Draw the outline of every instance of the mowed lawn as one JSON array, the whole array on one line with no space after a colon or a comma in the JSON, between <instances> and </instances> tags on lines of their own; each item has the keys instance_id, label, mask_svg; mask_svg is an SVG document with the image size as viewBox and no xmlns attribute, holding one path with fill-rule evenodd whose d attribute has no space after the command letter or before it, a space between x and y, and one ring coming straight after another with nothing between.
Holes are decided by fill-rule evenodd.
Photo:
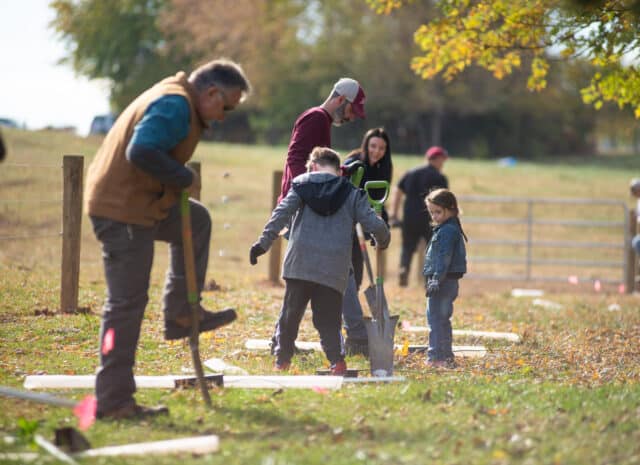
<instances>
[{"instance_id":1,"label":"mowed lawn","mask_svg":"<svg viewBox=\"0 0 640 465\"><path fill-rule=\"evenodd\" d=\"M545 267L533 271L539 277L579 275L581 283L463 279L453 318L454 329L515 332L522 336L521 344L454 337L454 345L483 345L489 350L485 358L460 358L456 370L436 371L425 368L423 355L397 353L395 372L407 382L383 385L349 385L337 391L220 389L212 391L213 409L207 411L197 390L140 390L136 396L141 404L167 403L172 415L150 422L98 422L84 434L94 447L208 434L220 436L220 452L206 456L85 459L82 463L182 464L210 463L231 464L508 464L640 464L640 297L617 292L622 269ZM85 170L100 141L60 133L2 130L11 152L0 168L0 385L20 387L28 374L93 374L97 365L99 317L105 290L99 248L87 220L83 222L79 304L84 312L72 315L59 314L62 181L62 154L85 154ZM239 311L239 321L201 340L202 358L218 357L253 374L272 374L270 354L243 349L247 338L269 338L280 307L284 287L267 282L267 255L253 268L248 263L248 251L270 214L272 171L281 169L287 148L201 143L194 158L202 163L203 201L211 210L214 222L205 306L214 309L233 305ZM547 160L501 168L495 161L470 161L454 155L444 168L457 195L610 199L632 206L627 187L629 179L640 173L640 161L631 157ZM188 344L163 342L160 300L167 260L167 246L157 243L150 296L137 355L137 374L180 374L192 367ZM415 257L409 288L396 287L400 232L394 229L387 260L385 289L390 308L407 325L425 325L425 298L417 272L422 257ZM52 440L55 427L77 424L70 410L0 397L0 436L20 434L19 418L37 422L37 432ZM620 243L622 229L548 227L534 230L534 238ZM620 207L549 206L536 209L539 218L623 221ZM471 273L522 274L522 266L474 264L473 254L498 257L521 256L522 248L469 245ZM540 250L540 258L622 261L622 249ZM524 238L522 229L466 223L461 219L470 238ZM500 204L461 204L466 217L524 216L523 210ZM313 374L326 363L322 354L311 353L294 358L293 374ZM543 288L544 299L560 305L551 309L535 305L532 298L511 298L512 287ZM394 154L394 178L420 163L422 157ZM397 329L396 343L426 343L426 335ZM308 314L302 324L300 340L318 340ZM32 451L26 443L0 443L0 451ZM349 357L348 366L367 370L368 362L361 357ZM52 391L78 400L91 391ZM593 281L602 279L602 290L595 291Z\"/></svg>"}]
</instances>

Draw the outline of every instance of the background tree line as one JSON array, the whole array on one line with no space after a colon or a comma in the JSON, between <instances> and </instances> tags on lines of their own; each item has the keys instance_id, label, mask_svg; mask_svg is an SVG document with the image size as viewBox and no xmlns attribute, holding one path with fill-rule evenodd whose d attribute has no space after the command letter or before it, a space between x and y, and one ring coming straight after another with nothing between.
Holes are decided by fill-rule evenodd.
<instances>
[{"instance_id":1,"label":"background tree line","mask_svg":"<svg viewBox=\"0 0 640 465\"><path fill-rule=\"evenodd\" d=\"M211 134L214 139L246 142L287 143L295 116L308 107L322 103L336 79L345 75L360 80L367 93L367 120L334 132L334 145L341 148L356 148L366 127L383 126L390 132L394 151L421 153L431 144L442 144L455 154L474 157L513 156L525 158L554 154L588 154L594 152L597 121L612 112L599 113L582 103L580 90L589 85L594 66L586 60L549 60L544 78L547 87L534 94L527 89L530 73L516 69L496 81L494 73L478 66L468 66L452 81L436 75L425 81L409 67L420 50L414 41L414 32L441 14L433 1L416 1L387 15L380 15L362 0L87 0L54 0L51 4L57 15L52 25L68 44L68 62L80 73L90 78L108 78L111 83L111 103L115 113L124 108L135 96L158 79L182 69L187 70L214 57L226 56L243 64L256 90L252 98ZM632 117L616 115L621 126L633 127ZM537 57L525 53L520 60L531 64Z\"/></svg>"}]
</instances>

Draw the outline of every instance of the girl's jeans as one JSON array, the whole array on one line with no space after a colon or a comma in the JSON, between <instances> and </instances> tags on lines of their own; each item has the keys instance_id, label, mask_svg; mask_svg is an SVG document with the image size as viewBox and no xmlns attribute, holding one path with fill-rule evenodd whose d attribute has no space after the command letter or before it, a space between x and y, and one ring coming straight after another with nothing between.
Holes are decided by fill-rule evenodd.
<instances>
[{"instance_id":1,"label":"girl's jeans","mask_svg":"<svg viewBox=\"0 0 640 465\"><path fill-rule=\"evenodd\" d=\"M427 295L427 320L430 327L428 355L428 360L433 361L450 360L454 358L452 350L452 333L451 318L453 311L453 303L458 295L459 287L458 279L444 279L440 284L439 290L433 295Z\"/></svg>"}]
</instances>

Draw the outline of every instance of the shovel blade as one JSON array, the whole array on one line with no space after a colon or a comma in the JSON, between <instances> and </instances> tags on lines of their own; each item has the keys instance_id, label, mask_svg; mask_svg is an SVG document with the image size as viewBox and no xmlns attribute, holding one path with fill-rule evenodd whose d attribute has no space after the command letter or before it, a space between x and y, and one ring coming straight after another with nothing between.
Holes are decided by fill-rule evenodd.
<instances>
[{"instance_id":1,"label":"shovel blade","mask_svg":"<svg viewBox=\"0 0 640 465\"><path fill-rule=\"evenodd\" d=\"M373 318L379 320L385 315L388 317L389 313L388 306L384 292L382 289L382 306L378 307L377 303L377 293L375 284L367 287L364 292L371 314ZM382 315L379 314L378 308L381 308L382 310Z\"/></svg>"},{"instance_id":2,"label":"shovel blade","mask_svg":"<svg viewBox=\"0 0 640 465\"><path fill-rule=\"evenodd\" d=\"M393 376L394 339L395 331L399 316L396 315L391 317L382 324L378 321L366 317L364 321L368 337L369 347L369 356L372 376Z\"/></svg>"}]
</instances>

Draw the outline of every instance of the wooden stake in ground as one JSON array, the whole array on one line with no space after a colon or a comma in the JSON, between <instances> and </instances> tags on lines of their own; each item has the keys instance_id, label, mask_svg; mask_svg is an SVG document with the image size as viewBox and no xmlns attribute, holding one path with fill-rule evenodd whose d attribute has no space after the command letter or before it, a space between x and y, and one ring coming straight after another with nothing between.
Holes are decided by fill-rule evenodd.
<instances>
[{"instance_id":1,"label":"wooden stake in ground","mask_svg":"<svg viewBox=\"0 0 640 465\"><path fill-rule=\"evenodd\" d=\"M205 379L199 352L199 301L195 273L195 265L192 235L189 199L189 195L188 191L184 190L181 195L181 206L182 228L183 250L185 265L185 272L187 288L187 298L192 310L192 314L191 331L189 339L189 343L193 362L198 384L207 407L211 408L212 404Z\"/></svg>"}]
</instances>

